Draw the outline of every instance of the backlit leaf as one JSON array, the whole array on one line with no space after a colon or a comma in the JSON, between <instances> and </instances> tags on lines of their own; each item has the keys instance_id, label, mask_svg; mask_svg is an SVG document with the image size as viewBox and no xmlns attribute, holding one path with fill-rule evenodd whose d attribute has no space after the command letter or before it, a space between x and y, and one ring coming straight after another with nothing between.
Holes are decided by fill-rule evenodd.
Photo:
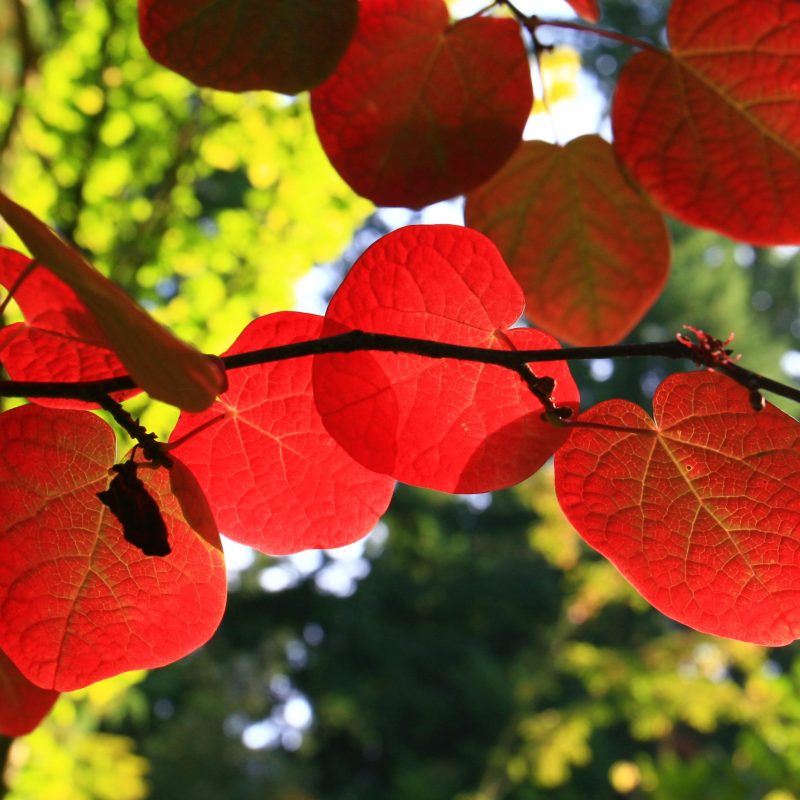
<instances>
[{"instance_id":1,"label":"backlit leaf","mask_svg":"<svg viewBox=\"0 0 800 800\"><path fill-rule=\"evenodd\" d=\"M365 352L315 358L314 385L316 400L326 426L343 447L365 466L411 484L453 492L486 492L516 483L532 474L564 442L566 432L541 420L543 406L517 374L497 366L403 354ZM477 232L455 225L408 226L382 238L362 255L330 302L326 332L338 332L343 327L502 350L559 347L549 335L530 329L507 329L518 320L523 304L522 292L491 242ZM577 408L578 393L565 362L529 365L537 376L550 376L556 380L555 398L558 404Z\"/></svg>"},{"instance_id":2,"label":"backlit leaf","mask_svg":"<svg viewBox=\"0 0 800 800\"><path fill-rule=\"evenodd\" d=\"M230 371L228 390L204 413L182 415L171 438L174 442L197 428L197 432L174 450L197 477L213 509L219 526L227 536L271 554L286 554L309 548L331 548L346 545L368 534L390 503L394 480L377 474L355 462L327 432L316 409L311 387L311 359L306 358L253 366ZM227 354L317 338L321 333L324 318L284 311L256 319L242 333Z\"/></svg>"},{"instance_id":3,"label":"backlit leaf","mask_svg":"<svg viewBox=\"0 0 800 800\"><path fill-rule=\"evenodd\" d=\"M105 335L72 290L51 272L37 265L14 291L14 298L25 318L25 322L15 323L0 330L0 360L12 379L27 381L84 381L104 379L127 374L127 370L108 346ZM31 263L31 259L10 249L0 248L0 284L10 290ZM36 403L64 408L87 408L87 403L74 400L36 399ZM116 399L122 399L136 393L132 390L114 394Z\"/></svg>"},{"instance_id":4,"label":"backlit leaf","mask_svg":"<svg viewBox=\"0 0 800 800\"><path fill-rule=\"evenodd\" d=\"M449 26L447 8L442 0L362 0L357 34L333 76L312 92L312 108L319 138L334 167L354 190L379 205L420 207L464 192L486 180L512 153L520 140L533 100L528 60L517 23L513 20L473 17Z\"/></svg>"},{"instance_id":5,"label":"backlit leaf","mask_svg":"<svg viewBox=\"0 0 800 800\"><path fill-rule=\"evenodd\" d=\"M716 372L671 375L658 389L653 400L655 422L639 407L620 399L602 403L580 416L583 422L612 426L608 429L575 429L556 457L556 489L563 511L585 540L610 560L650 603L669 616L700 631L766 645L784 645L800 636L800 424L769 404L761 413L751 410L747 390Z\"/></svg>"},{"instance_id":6,"label":"backlit leaf","mask_svg":"<svg viewBox=\"0 0 800 800\"><path fill-rule=\"evenodd\" d=\"M155 60L186 77L197 85L232 91L264 89L293 94L315 86L328 77L345 51L355 29L358 13L358 0L252 0L139 0L140 32L143 42Z\"/></svg>"},{"instance_id":7,"label":"backlit leaf","mask_svg":"<svg viewBox=\"0 0 800 800\"><path fill-rule=\"evenodd\" d=\"M22 736L33 730L49 712L59 695L58 692L40 688L25 678L8 657L0 649L0 735L11 737Z\"/></svg>"},{"instance_id":8,"label":"backlit leaf","mask_svg":"<svg viewBox=\"0 0 800 800\"><path fill-rule=\"evenodd\" d=\"M172 553L165 557L149 557L125 540L120 522L102 503L96 494L107 489L113 476L108 470L115 460L115 434L101 419L90 413L49 409L28 405L0 414L0 506L4 511L0 535L0 645L23 673L38 686L67 691L130 669L151 668L170 663L202 645L216 629L225 605L226 579L219 539L211 542L195 533L184 520L178 501L170 490L168 470L141 465L138 473L151 496L157 501L167 527ZM198 497L184 497L183 503L199 502Z\"/></svg>"},{"instance_id":9,"label":"backlit leaf","mask_svg":"<svg viewBox=\"0 0 800 800\"><path fill-rule=\"evenodd\" d=\"M623 338L636 324L662 291L669 269L669 238L661 215L621 175L610 145L597 136L582 136L563 147L540 141L524 142L515 154L492 179L467 197L466 222L493 239L525 293L527 316L536 324L561 338L580 345L610 344Z\"/></svg>"},{"instance_id":10,"label":"backlit leaf","mask_svg":"<svg viewBox=\"0 0 800 800\"><path fill-rule=\"evenodd\" d=\"M583 18L593 23L598 21L600 17L600 12L598 0L566 0L576 13Z\"/></svg>"},{"instance_id":11,"label":"backlit leaf","mask_svg":"<svg viewBox=\"0 0 800 800\"><path fill-rule=\"evenodd\" d=\"M51 271L71 288L99 325L112 349L140 387L154 398L187 410L200 410L208 406L225 385L225 374L216 361L177 339L148 315L121 289L99 273L50 229L30 213L0 192L0 214L24 242L38 262Z\"/></svg>"},{"instance_id":12,"label":"backlit leaf","mask_svg":"<svg viewBox=\"0 0 800 800\"><path fill-rule=\"evenodd\" d=\"M710 228L741 240L763 245L800 242L800 3L783 0L674 0L667 20L672 53L640 52L624 68L616 92L612 114L616 149L622 160L645 189L670 213L690 224Z\"/></svg>"}]
</instances>

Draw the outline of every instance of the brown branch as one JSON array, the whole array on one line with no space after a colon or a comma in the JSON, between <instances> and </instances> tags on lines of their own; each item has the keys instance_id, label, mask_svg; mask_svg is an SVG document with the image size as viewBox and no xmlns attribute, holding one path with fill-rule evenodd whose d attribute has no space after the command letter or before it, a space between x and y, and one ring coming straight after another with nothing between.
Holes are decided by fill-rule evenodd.
<instances>
[{"instance_id":1,"label":"brown branch","mask_svg":"<svg viewBox=\"0 0 800 800\"><path fill-rule=\"evenodd\" d=\"M543 19L534 15L528 16L515 6L512 0L498 0L498 4L505 6L509 9L518 21L530 34L537 48L542 47L537 38L537 29L544 26L572 30L584 33L588 33L625 44L641 50L647 50L663 54L666 50L652 43L614 31L593 26L586 23L561 20L553 20Z\"/></svg>"},{"instance_id":2,"label":"brown branch","mask_svg":"<svg viewBox=\"0 0 800 800\"><path fill-rule=\"evenodd\" d=\"M499 366L519 373L522 365L537 362L586 360L603 358L660 357L675 359L693 359L693 351L683 342L677 340L649 343L533 350L502 350L451 344L416 338L365 332L356 330L333 336L265 348L221 357L221 361L226 370L317 355L370 351L402 353L437 359L445 358ZM129 375L104 380L79 382L46 382L0 381L0 397L59 398L99 402L104 395L138 387ZM735 364L718 364L713 368L724 372L751 391L761 389L800 403L800 389L777 382Z\"/></svg>"}]
</instances>

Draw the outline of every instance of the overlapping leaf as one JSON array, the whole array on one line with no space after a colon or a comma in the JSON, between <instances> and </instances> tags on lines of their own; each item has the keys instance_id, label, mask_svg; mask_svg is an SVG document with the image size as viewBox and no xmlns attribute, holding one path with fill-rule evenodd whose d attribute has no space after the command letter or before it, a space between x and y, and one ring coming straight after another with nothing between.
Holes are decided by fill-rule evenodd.
<instances>
[{"instance_id":1,"label":"overlapping leaf","mask_svg":"<svg viewBox=\"0 0 800 800\"><path fill-rule=\"evenodd\" d=\"M12 379L26 381L83 381L98 380L127 374L127 370L109 347L102 331L71 289L48 270L36 266L25 275L32 262L29 258L10 249L0 248L0 285L14 292L14 298L25 318L25 322L16 323L0 330L0 360ZM65 408L84 408L88 405L82 401L36 399L39 404ZM115 394L117 400L130 396L135 390ZM14 288L20 277L23 281Z\"/></svg>"},{"instance_id":2,"label":"overlapping leaf","mask_svg":"<svg viewBox=\"0 0 800 800\"><path fill-rule=\"evenodd\" d=\"M418 207L468 191L484 181L510 156L519 142L533 102L528 60L517 23L509 19L469 18L450 27L446 5L442 0L362 0L357 34L334 75L312 93L312 109L321 143L336 170L355 191L380 205Z\"/></svg>"},{"instance_id":3,"label":"overlapping leaf","mask_svg":"<svg viewBox=\"0 0 800 800\"><path fill-rule=\"evenodd\" d=\"M270 554L285 554L309 548L332 548L350 543L368 534L388 506L395 481L373 472L353 460L327 432L315 407L311 386L311 359L296 359L231 371L228 389L207 412L182 415L172 437L176 441L197 429L175 452L197 476L213 507L219 526L226 535ZM320 337L324 318L304 314L285 312L258 318L243 331L227 355Z\"/></svg>"},{"instance_id":4,"label":"overlapping leaf","mask_svg":"<svg viewBox=\"0 0 800 800\"><path fill-rule=\"evenodd\" d=\"M800 424L771 405L761 412L751 410L746 390L715 372L672 375L658 389L653 401L655 424L641 408L621 399L602 403L580 416L583 422L608 427L604 429L576 429L556 457L556 489L562 509L585 540L613 562L646 599L664 613L700 631L766 645L782 645L800 637Z\"/></svg>"},{"instance_id":5,"label":"overlapping leaf","mask_svg":"<svg viewBox=\"0 0 800 800\"><path fill-rule=\"evenodd\" d=\"M660 294L669 269L669 238L661 215L628 182L620 172L610 145L597 136L583 136L562 147L539 141L524 142L502 169L489 181L467 197L466 222L493 239L525 293L527 316L536 324L559 337L579 345L609 344L624 338Z\"/></svg>"},{"instance_id":6,"label":"overlapping leaf","mask_svg":"<svg viewBox=\"0 0 800 800\"><path fill-rule=\"evenodd\" d=\"M703 3L674 0L668 18L671 53L643 52L633 57L622 72L614 100L613 123L617 152L638 181L666 210L689 224L711 228L735 238L763 245L800 242L800 4L786 0L709 0Z\"/></svg>"},{"instance_id":7,"label":"overlapping leaf","mask_svg":"<svg viewBox=\"0 0 800 800\"><path fill-rule=\"evenodd\" d=\"M291 94L316 86L330 74L345 51L355 29L358 15L358 0L260 0L139 0L140 34L145 45L155 60L186 77L197 85L232 91L265 89Z\"/></svg>"},{"instance_id":8,"label":"overlapping leaf","mask_svg":"<svg viewBox=\"0 0 800 800\"><path fill-rule=\"evenodd\" d=\"M71 288L102 330L109 345L141 388L155 398L186 410L200 410L208 406L225 385L225 374L214 359L199 352L176 338L151 318L118 287L99 273L50 229L30 213L0 192L0 213L23 241L41 266L50 270Z\"/></svg>"},{"instance_id":9,"label":"overlapping leaf","mask_svg":"<svg viewBox=\"0 0 800 800\"><path fill-rule=\"evenodd\" d=\"M49 712L59 695L58 692L41 688L27 680L8 657L0 649L0 735L10 737L22 736L33 730Z\"/></svg>"},{"instance_id":10,"label":"overlapping leaf","mask_svg":"<svg viewBox=\"0 0 800 800\"><path fill-rule=\"evenodd\" d=\"M345 449L365 466L408 483L445 491L478 492L509 486L531 475L563 443L566 433L541 419L543 406L518 375L501 367L449 359L437 360L418 355L362 352L314 359L314 392L325 425ZM493 244L479 233L455 225L408 226L382 238L361 256L329 304L327 332L339 332L342 327L504 350L559 347L549 335L530 329L507 329L518 320L523 304L522 293ZM565 362L529 365L537 376L550 376L556 380L556 403L577 408L578 393Z\"/></svg>"},{"instance_id":11,"label":"overlapping leaf","mask_svg":"<svg viewBox=\"0 0 800 800\"><path fill-rule=\"evenodd\" d=\"M578 15L591 22L597 22L600 17L600 12L598 0L566 0L569 4Z\"/></svg>"},{"instance_id":12,"label":"overlapping leaf","mask_svg":"<svg viewBox=\"0 0 800 800\"><path fill-rule=\"evenodd\" d=\"M130 669L157 667L176 660L204 643L216 629L225 606L226 582L222 553L211 515L199 489L183 476L181 502L171 491L168 470L139 467L140 477L162 511L172 551L167 557L147 557L124 539L121 525L96 496L110 485L109 469L115 458L115 436L100 418L85 412L48 409L29 405L0 414L0 505L3 509L0 545L0 646L29 680L44 688L68 691ZM198 533L187 525L180 505L193 507Z\"/></svg>"}]
</instances>

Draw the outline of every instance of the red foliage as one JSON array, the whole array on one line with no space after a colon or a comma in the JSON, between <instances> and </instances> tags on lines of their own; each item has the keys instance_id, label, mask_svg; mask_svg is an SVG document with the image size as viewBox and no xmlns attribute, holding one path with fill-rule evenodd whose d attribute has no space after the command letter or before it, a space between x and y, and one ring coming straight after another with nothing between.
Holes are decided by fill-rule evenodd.
<instances>
[{"instance_id":1,"label":"red foliage","mask_svg":"<svg viewBox=\"0 0 800 800\"><path fill-rule=\"evenodd\" d=\"M654 421L638 406L616 399L588 410L571 430L549 406L577 411L579 394L564 360L532 363L520 371L434 352L426 341L502 352L559 347L547 333L515 326L527 299L529 316L558 336L580 344L609 343L626 335L660 294L670 254L662 218L627 180L631 175L658 204L681 219L759 244L800 242L800 4L781 0L674 0L669 17L670 52L644 47L624 69L613 105L614 147L591 135L560 146L520 141L532 102L529 65L518 22L535 38L537 22L479 15L451 25L443 0L237 0L231 3L139 0L142 37L154 57L200 84L235 90L266 87L290 93L313 86L312 107L319 137L334 166L354 189L379 204L418 207L468 191L467 220L493 238L514 271L480 232L454 226L409 226L378 241L357 261L322 318L286 312L257 319L242 332L228 355L358 330L414 338L415 354L374 350L310 356L232 369L227 392L219 363L173 338L40 221L0 192L0 211L42 264L16 286L30 259L0 249L0 283L13 290L26 321L0 330L0 358L13 379L86 382L130 372L142 390L185 410L173 437L173 465L116 461L113 431L78 400L43 401L0 414L0 733L17 736L36 724L58 694L124 670L165 665L204 643L219 624L227 589L217 528L272 555L346 544L368 533L388 504L395 479L450 492L486 492L522 481L556 452L556 492L570 520L659 610L702 631L772 645L800 637L800 435L797 423L770 405L761 412L758 386L740 386L712 371L671 377L654 397ZM732 371L725 343L699 331L686 343L697 363ZM150 460L165 451L116 410ZM578 15L595 22L600 12L595 0L567 0Z\"/></svg>"},{"instance_id":2,"label":"red foliage","mask_svg":"<svg viewBox=\"0 0 800 800\"><path fill-rule=\"evenodd\" d=\"M22 674L8 657L0 649L0 735L11 737L20 736L28 733L34 729L48 713L59 696L58 692L41 688L32 683Z\"/></svg>"},{"instance_id":3,"label":"red foliage","mask_svg":"<svg viewBox=\"0 0 800 800\"><path fill-rule=\"evenodd\" d=\"M184 475L182 503L194 506L196 515L204 518L199 534L186 523L179 501L171 491L166 469L139 468L141 479L162 510L173 552L165 558L147 557L124 539L121 525L96 496L110 484L109 465L114 462L115 440L113 432L99 417L82 412L46 409L28 405L0 414L0 506L5 511L0 543L4 556L0 563L0 646L29 680L44 688L68 691L126 670L155 667L172 662L203 644L216 629L225 605L226 583L222 554L213 520L201 492Z\"/></svg>"},{"instance_id":4,"label":"red foliage","mask_svg":"<svg viewBox=\"0 0 800 800\"><path fill-rule=\"evenodd\" d=\"M26 381L84 381L97 380L128 374L125 368L111 349L103 332L72 290L52 273L38 265L26 276L13 295L25 318L25 322L16 323L0 330L0 360L12 379ZM30 264L32 259L7 248L0 248L0 284L10 291ZM64 408L85 408L90 405L83 401L36 399L36 403ZM116 393L115 398L122 399L137 394L139 390Z\"/></svg>"},{"instance_id":5,"label":"red foliage","mask_svg":"<svg viewBox=\"0 0 800 800\"><path fill-rule=\"evenodd\" d=\"M690 224L711 228L738 239L762 245L800 243L800 3L777 0L709 0L700 4L691 0L674 0L667 23L672 47L669 53L641 52L623 68L612 109L616 152L644 188L670 213Z\"/></svg>"},{"instance_id":6,"label":"red foliage","mask_svg":"<svg viewBox=\"0 0 800 800\"><path fill-rule=\"evenodd\" d=\"M262 0L139 0L140 31L142 39L154 59L188 78L198 85L233 91L265 89L292 94L311 88L328 77L345 51L354 31L358 15L358 0Z\"/></svg>"},{"instance_id":7,"label":"red foliage","mask_svg":"<svg viewBox=\"0 0 800 800\"><path fill-rule=\"evenodd\" d=\"M174 441L189 437L174 451L196 475L212 506L217 522L227 536L270 554L286 554L305 549L340 547L363 537L372 529L389 504L395 481L370 471L353 460L326 431L315 405L311 387L311 359L298 359L231 371L228 389L206 413L182 415L172 436ZM256 319L242 333L227 354L316 338L322 332L323 318L289 311Z\"/></svg>"},{"instance_id":8,"label":"red foliage","mask_svg":"<svg viewBox=\"0 0 800 800\"><path fill-rule=\"evenodd\" d=\"M315 358L314 387L320 412L330 432L355 459L371 469L415 485L455 492L489 491L517 483L537 470L565 439L566 433L541 419L543 407L518 376L498 366L404 354L363 352ZM453 225L409 226L382 238L361 256L329 304L326 333L339 332L342 327L407 336L420 336L442 342L504 350L558 347L556 341L540 331L508 328L520 317L523 305L522 293L494 246L479 233ZM555 402L577 409L578 393L565 362L550 362L540 372L556 379ZM539 365L529 365L538 375Z\"/></svg>"},{"instance_id":9,"label":"red foliage","mask_svg":"<svg viewBox=\"0 0 800 800\"><path fill-rule=\"evenodd\" d=\"M566 0L573 9L578 15L591 22L597 22L600 17L600 9L598 4L598 0Z\"/></svg>"},{"instance_id":10,"label":"red foliage","mask_svg":"<svg viewBox=\"0 0 800 800\"><path fill-rule=\"evenodd\" d=\"M533 103L530 70L518 26L513 20L473 17L450 26L444 0L362 0L358 29L348 51L332 77L310 94L319 140L335 168L354 190L379 205L419 207L468 191L490 177L512 153L519 142Z\"/></svg>"},{"instance_id":11,"label":"red foliage","mask_svg":"<svg viewBox=\"0 0 800 800\"><path fill-rule=\"evenodd\" d=\"M608 344L622 339L638 322L660 294L669 270L669 239L662 217L621 173L609 144L596 136L583 136L562 147L538 141L525 142L492 179L467 197L466 222L494 240L526 294L526 315L536 324L563 339L581 345Z\"/></svg>"},{"instance_id":12,"label":"red foliage","mask_svg":"<svg viewBox=\"0 0 800 800\"><path fill-rule=\"evenodd\" d=\"M637 406L619 399L601 403L580 416L581 423L605 427L576 429L556 457L556 491L563 510L585 540L615 564L648 601L664 613L700 631L767 645L785 645L800 636L800 541L796 535L800 513L800 424L769 404L762 412L754 412L742 387L716 372L671 375L659 388L653 400L655 423Z\"/></svg>"}]
</instances>

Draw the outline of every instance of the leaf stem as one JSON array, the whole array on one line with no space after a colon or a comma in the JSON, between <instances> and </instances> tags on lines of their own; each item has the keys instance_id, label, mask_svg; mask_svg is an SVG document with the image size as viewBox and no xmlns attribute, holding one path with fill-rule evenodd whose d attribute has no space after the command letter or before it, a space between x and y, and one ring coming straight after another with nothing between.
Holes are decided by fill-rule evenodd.
<instances>
[{"instance_id":1,"label":"leaf stem","mask_svg":"<svg viewBox=\"0 0 800 800\"><path fill-rule=\"evenodd\" d=\"M664 48L649 42L614 31L595 27L586 23L563 20L549 20L536 17L529 17L530 22L525 26L530 30L534 30L544 26L578 31L588 33L625 44L637 49L660 53L667 52Z\"/></svg>"},{"instance_id":2,"label":"leaf stem","mask_svg":"<svg viewBox=\"0 0 800 800\"><path fill-rule=\"evenodd\" d=\"M529 350L496 350L489 348L451 344L424 339L353 330L337 335L276 346L221 357L222 364L228 370L316 355L370 351L402 353L437 359L446 358L499 366L518 372L521 365L538 362L586 360L604 358L657 357L693 360L693 350L677 339L662 342ZM0 397L55 398L83 400L103 405L105 395L122 390L138 388L130 375L96 381L54 382L0 381ZM800 403L800 389L777 382L746 369L735 363L713 365L715 369L726 374L750 390L761 389Z\"/></svg>"},{"instance_id":3,"label":"leaf stem","mask_svg":"<svg viewBox=\"0 0 800 800\"><path fill-rule=\"evenodd\" d=\"M166 453L163 445L157 441L156 435L148 431L117 401L113 399L109 394L96 397L96 402L105 410L110 413L113 418L131 437L137 441L147 459L163 466L170 467L172 463L171 459Z\"/></svg>"},{"instance_id":4,"label":"leaf stem","mask_svg":"<svg viewBox=\"0 0 800 800\"><path fill-rule=\"evenodd\" d=\"M535 15L527 16L510 0L498 0L497 4L505 6L509 9L519 22L530 34L538 50L542 46L537 39L537 31L539 27L547 26L593 34L597 36L629 45L637 49L661 53L665 52L664 49L652 43L614 31L593 26L583 22L543 19Z\"/></svg>"}]
</instances>

